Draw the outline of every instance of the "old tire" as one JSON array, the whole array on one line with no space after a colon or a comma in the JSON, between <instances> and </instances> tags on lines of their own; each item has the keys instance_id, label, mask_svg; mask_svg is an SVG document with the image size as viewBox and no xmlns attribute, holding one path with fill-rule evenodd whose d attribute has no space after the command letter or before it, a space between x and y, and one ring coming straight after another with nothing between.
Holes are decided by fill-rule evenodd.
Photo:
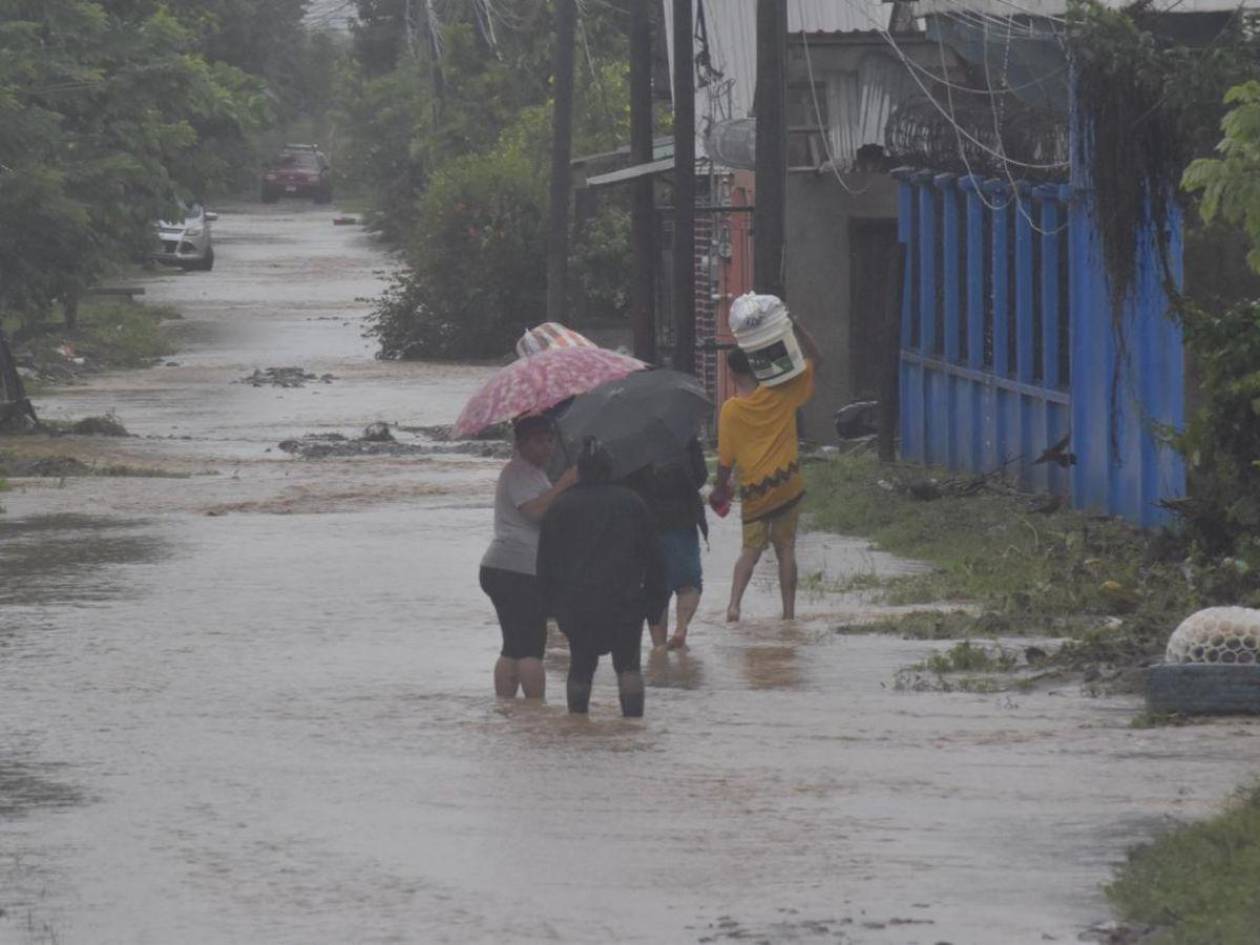
<instances>
[{"instance_id":1,"label":"old tire","mask_svg":"<svg viewBox=\"0 0 1260 945\"><path fill-rule=\"evenodd\" d=\"M1230 665L1187 663L1158 665L1150 669L1147 676L1147 702L1150 712L1162 714L1207 715L1260 714L1260 665Z\"/></svg>"},{"instance_id":2,"label":"old tire","mask_svg":"<svg viewBox=\"0 0 1260 945\"><path fill-rule=\"evenodd\" d=\"M212 271L214 264L214 252L212 247L208 247L205 255L199 263L197 268L201 271Z\"/></svg>"}]
</instances>

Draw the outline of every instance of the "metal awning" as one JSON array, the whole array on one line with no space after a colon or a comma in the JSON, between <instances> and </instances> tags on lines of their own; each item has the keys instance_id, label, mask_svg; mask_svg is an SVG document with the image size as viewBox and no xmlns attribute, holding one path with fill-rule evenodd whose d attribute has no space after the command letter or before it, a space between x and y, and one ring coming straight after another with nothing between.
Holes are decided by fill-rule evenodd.
<instances>
[{"instance_id":1,"label":"metal awning","mask_svg":"<svg viewBox=\"0 0 1260 945\"><path fill-rule=\"evenodd\" d=\"M674 166L674 157L669 157L642 164L634 165L611 172L586 178L586 187L597 187L615 184L645 176L672 170Z\"/></svg>"}]
</instances>

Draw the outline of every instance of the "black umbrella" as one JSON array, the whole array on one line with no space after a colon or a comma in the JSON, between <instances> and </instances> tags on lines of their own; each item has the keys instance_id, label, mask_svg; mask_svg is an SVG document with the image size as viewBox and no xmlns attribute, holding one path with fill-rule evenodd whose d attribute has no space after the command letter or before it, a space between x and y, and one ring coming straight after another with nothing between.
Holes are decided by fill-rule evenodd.
<instances>
[{"instance_id":1,"label":"black umbrella","mask_svg":"<svg viewBox=\"0 0 1260 945\"><path fill-rule=\"evenodd\" d=\"M703 388L694 377L677 371L660 369L636 372L620 379L607 382L575 398L558 420L563 452L571 459L577 456L585 437L594 436L606 447L613 460L613 477L620 478L644 466L674 459L697 434L712 410L712 405Z\"/></svg>"}]
</instances>

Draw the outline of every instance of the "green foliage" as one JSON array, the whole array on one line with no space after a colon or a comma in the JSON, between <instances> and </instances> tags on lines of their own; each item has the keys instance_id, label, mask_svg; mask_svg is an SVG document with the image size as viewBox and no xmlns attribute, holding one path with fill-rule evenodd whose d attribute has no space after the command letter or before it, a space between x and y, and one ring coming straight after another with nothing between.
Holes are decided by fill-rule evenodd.
<instances>
[{"instance_id":1,"label":"green foliage","mask_svg":"<svg viewBox=\"0 0 1260 945\"><path fill-rule=\"evenodd\" d=\"M824 529L871 538L880 549L934 565L930 571L892 578L884 586L886 601L896 604L967 602L981 607L981 616L920 616L918 631L927 636L977 635L992 630L1004 633L1048 633L1075 638L1061 653L1061 662L1129 664L1162 651L1171 630L1195 609L1218 604L1260 604L1260 572L1196 560L1182 538L1167 533L1153 536L1118 520L1097 520L1069 510L1046 515L1029 512L1029 497L994 487L973 494L923 502L894 487L901 471L866 456L847 456L805 466L813 522Z\"/></svg>"},{"instance_id":2,"label":"green foliage","mask_svg":"<svg viewBox=\"0 0 1260 945\"><path fill-rule=\"evenodd\" d=\"M987 673L1008 672L1016 667L1018 661L1014 655L1000 648L991 648L974 644L969 640L963 640L944 652L932 654L922 665L923 669L940 674L964 672L982 672Z\"/></svg>"},{"instance_id":3,"label":"green foliage","mask_svg":"<svg viewBox=\"0 0 1260 945\"><path fill-rule=\"evenodd\" d=\"M154 220L172 213L175 196L196 196L215 185L225 172L224 155L205 145L207 138L238 141L265 118L263 84L228 63L208 61L198 50L196 32L167 5L143 2L102 4L83 0L0 0L0 161L0 311L18 311L28 323L42 319L57 299L71 300L110 269L149 250Z\"/></svg>"},{"instance_id":4,"label":"green foliage","mask_svg":"<svg viewBox=\"0 0 1260 945\"><path fill-rule=\"evenodd\" d=\"M1260 789L1253 789L1241 797L1233 808L1212 819L1178 828L1152 844L1135 849L1105 892L1125 921L1161 928L1152 945L1253 945L1260 922L1260 837Z\"/></svg>"},{"instance_id":5,"label":"green foliage","mask_svg":"<svg viewBox=\"0 0 1260 945\"><path fill-rule=\"evenodd\" d=\"M1187 526L1205 555L1235 555L1243 567L1260 570L1260 401L1260 301L1248 301L1227 305L1184 304L1181 312L1186 343L1200 372L1200 404L1179 443L1188 460L1193 486L1193 499L1183 510ZM1250 242L1248 265L1260 273L1260 123L1260 82L1253 79L1231 88L1223 100L1231 107L1219 123L1223 136L1216 148L1219 158L1199 158L1188 167L1181 182L1186 189L1200 194L1200 212L1207 223L1220 219L1244 226Z\"/></svg>"},{"instance_id":6,"label":"green foliage","mask_svg":"<svg viewBox=\"0 0 1260 945\"><path fill-rule=\"evenodd\" d=\"M1210 150L1221 110L1205 103L1218 103L1226 89L1254 73L1260 61L1260 39L1254 18L1237 15L1211 43L1188 44L1168 29L1168 21L1147 4L1114 10L1094 0L1079 0L1069 11L1071 53L1077 74L1076 91L1093 160L1090 170L1097 203L1102 249L1116 307L1134 284L1140 239L1145 238L1143 222L1160 237L1160 253L1167 253L1166 239L1179 181L1189 160Z\"/></svg>"},{"instance_id":7,"label":"green foliage","mask_svg":"<svg viewBox=\"0 0 1260 945\"><path fill-rule=\"evenodd\" d=\"M84 358L92 369L140 367L150 365L155 359L173 353L173 347L162 329L163 321L179 317L170 307L123 301L93 302L82 304L79 311L79 327L71 342L75 355ZM65 357L59 350L68 341L61 332L44 330L24 341L21 347L33 357L38 369L64 367Z\"/></svg>"},{"instance_id":8,"label":"green foliage","mask_svg":"<svg viewBox=\"0 0 1260 945\"><path fill-rule=\"evenodd\" d=\"M1220 311L1188 305L1182 316L1186 344L1200 370L1200 395L1196 411L1177 442L1187 461L1193 487L1192 498L1180 507L1189 533L1206 556L1236 555L1245 566L1260 572L1260 421L1260 302L1241 303Z\"/></svg>"},{"instance_id":9,"label":"green foliage","mask_svg":"<svg viewBox=\"0 0 1260 945\"><path fill-rule=\"evenodd\" d=\"M1229 90L1224 101L1233 107L1220 122L1224 136L1217 146L1221 158L1199 158L1186 169L1182 181L1183 187L1192 192L1201 192L1200 212L1209 223L1219 214L1230 222L1244 224L1252 245L1248 260L1253 269L1260 272L1260 81L1250 80Z\"/></svg>"},{"instance_id":10,"label":"green foliage","mask_svg":"<svg viewBox=\"0 0 1260 945\"><path fill-rule=\"evenodd\" d=\"M410 271L399 278L373 315L370 331L379 338L384 357L476 358L504 353L527 325L538 323L545 308L545 272L539 249L543 244L543 196L519 157L497 154L456 160L437 173L420 203Z\"/></svg>"},{"instance_id":11,"label":"green foliage","mask_svg":"<svg viewBox=\"0 0 1260 945\"><path fill-rule=\"evenodd\" d=\"M1250 568L1260 566L1260 503L1255 462L1260 456L1260 375L1255 371L1260 344L1256 304L1236 301L1252 287L1228 264L1238 234L1218 223L1244 224L1253 242L1248 260L1260 272L1260 83L1254 79L1260 64L1260 23L1254 15L1236 14L1212 41L1189 45L1167 32L1168 20L1145 5L1114 11L1090 0L1074 7L1072 46L1079 77L1078 91L1094 147L1094 179L1103 250L1115 303L1123 298L1135 275L1143 220L1158 237L1160 253L1169 261L1167 241L1178 185L1199 196L1205 227L1188 226L1186 242L1200 260L1208 259L1211 284L1190 284L1191 297L1176 297L1188 349L1201 377L1199 407L1177 444L1189 461L1193 498L1178 506L1199 554L1208 557L1239 553ZM1118 360L1123 356L1125 325L1117 320ZM1165 273L1172 290L1171 267Z\"/></svg>"},{"instance_id":12,"label":"green foliage","mask_svg":"<svg viewBox=\"0 0 1260 945\"><path fill-rule=\"evenodd\" d=\"M354 59L341 73L338 119L346 145L337 160L351 187L366 190L377 207L372 224L390 241L403 248L408 267L381 299L371 325L384 357L498 357L506 353L523 328L544 319L545 231L551 123L552 18L548 5L517 0L496 4L502 16L498 31L490 31L471 5L439 2L434 7L442 21L440 57L433 52L432 38L423 27L411 48L400 38L403 9L395 0L360 0ZM574 154L609 151L624 143L629 132L624 26L613 8L589 6L582 17L575 87ZM580 213L571 246L570 270L574 309L601 317L620 317L626 312L625 261L628 255L629 219L625 208L614 199Z\"/></svg>"}]
</instances>

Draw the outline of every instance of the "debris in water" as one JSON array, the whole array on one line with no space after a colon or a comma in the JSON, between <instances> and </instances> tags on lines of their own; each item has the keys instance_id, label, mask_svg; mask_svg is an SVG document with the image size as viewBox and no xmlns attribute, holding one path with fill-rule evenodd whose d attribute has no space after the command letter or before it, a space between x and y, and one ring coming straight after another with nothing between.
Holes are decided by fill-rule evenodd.
<instances>
[{"instance_id":1,"label":"debris in water","mask_svg":"<svg viewBox=\"0 0 1260 945\"><path fill-rule=\"evenodd\" d=\"M371 442L394 442L395 440L386 422L378 421L368 425L364 430L360 440Z\"/></svg>"},{"instance_id":2,"label":"debris in water","mask_svg":"<svg viewBox=\"0 0 1260 945\"><path fill-rule=\"evenodd\" d=\"M255 387L272 386L287 388L303 387L309 381L319 381L323 383L330 383L337 378L333 375L328 373L321 375L310 373L299 367L270 367L264 370L255 369L253 374L241 379L238 383L247 383Z\"/></svg>"},{"instance_id":3,"label":"debris in water","mask_svg":"<svg viewBox=\"0 0 1260 945\"><path fill-rule=\"evenodd\" d=\"M510 443L473 441L442 443L398 443L392 436L387 440L362 439L350 440L338 434L309 434L303 438L286 440L279 443L279 449L287 453L307 459L337 458L361 456L408 456L463 455L483 458L506 459L512 455L512 447Z\"/></svg>"},{"instance_id":4,"label":"debris in water","mask_svg":"<svg viewBox=\"0 0 1260 945\"><path fill-rule=\"evenodd\" d=\"M72 433L83 435L95 435L117 437L125 437L130 435L126 429L115 417L106 415L89 417L80 420L70 428Z\"/></svg>"}]
</instances>

